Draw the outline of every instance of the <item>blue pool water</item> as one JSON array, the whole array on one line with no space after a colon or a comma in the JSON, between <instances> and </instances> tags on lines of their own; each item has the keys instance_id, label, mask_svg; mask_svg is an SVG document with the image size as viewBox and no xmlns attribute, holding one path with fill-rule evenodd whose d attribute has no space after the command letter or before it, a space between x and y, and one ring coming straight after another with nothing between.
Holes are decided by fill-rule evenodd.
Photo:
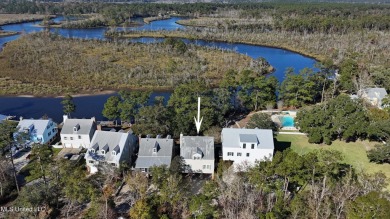
<instances>
[{"instance_id":1,"label":"blue pool water","mask_svg":"<svg viewBox=\"0 0 390 219\"><path fill-rule=\"evenodd\" d=\"M294 127L294 118L290 116L284 116L281 118L282 126L283 127Z\"/></svg>"}]
</instances>

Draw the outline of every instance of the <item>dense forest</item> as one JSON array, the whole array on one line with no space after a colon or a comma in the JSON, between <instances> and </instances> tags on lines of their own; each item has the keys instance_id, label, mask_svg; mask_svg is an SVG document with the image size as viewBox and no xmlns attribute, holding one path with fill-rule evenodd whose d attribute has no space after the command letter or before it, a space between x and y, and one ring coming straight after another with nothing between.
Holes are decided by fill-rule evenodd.
<instances>
[{"instance_id":1,"label":"dense forest","mask_svg":"<svg viewBox=\"0 0 390 219\"><path fill-rule=\"evenodd\" d=\"M245 69L253 70L254 74L261 75L269 72L273 69L264 59L254 60L244 55L240 55L231 51L225 51L212 48L205 48L193 45L187 45L180 40L168 39L161 43L152 43L148 44L120 42L106 42L75 39L66 39L50 33L39 33L25 36L8 44L1 54L0 64L2 69L0 74L3 79L1 83L3 94L23 93L41 95L54 95L69 92L90 92L105 89L139 88L170 89L175 86L189 81L203 79L208 85L217 86L225 73L231 69L235 69L239 72ZM41 86L33 86L37 84Z\"/></svg>"}]
</instances>

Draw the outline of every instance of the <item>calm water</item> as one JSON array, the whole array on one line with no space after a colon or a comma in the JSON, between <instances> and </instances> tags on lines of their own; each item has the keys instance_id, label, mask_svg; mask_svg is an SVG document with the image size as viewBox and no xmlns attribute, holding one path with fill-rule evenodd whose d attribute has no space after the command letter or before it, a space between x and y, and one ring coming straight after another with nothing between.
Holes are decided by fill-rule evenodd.
<instances>
[{"instance_id":1,"label":"calm water","mask_svg":"<svg viewBox=\"0 0 390 219\"><path fill-rule=\"evenodd\" d=\"M285 68L292 67L297 71L307 67L312 68L316 60L296 53L281 49L235 43L213 42L201 40L192 41L183 39L187 43L193 43L202 46L206 46L232 50L249 56L253 58L263 57L277 70L272 74L277 77L279 81L283 81ZM38 118L46 114L59 123L62 119L62 111L61 98L34 98L12 97L0 97L0 114L22 116L25 118ZM97 95L99 96L78 97L74 99L77 107L76 111L72 116L80 118L86 117L87 118L94 116L98 119L103 119L101 113L104 103L110 95ZM59 33L63 36L90 39L104 39L104 33L108 28L78 29L71 29L51 28L50 31ZM172 19L156 21L137 27L125 28L136 30L174 30L185 27L176 23L176 21L183 18L173 17ZM22 34L36 32L44 30L45 28L37 26L41 21L29 22L19 24L13 24L1 26L4 30L21 32ZM131 41L136 42L150 43L162 41L164 39L147 38L131 39ZM0 51L5 43L17 39L20 35L0 38ZM170 93L165 92L156 92L152 95L164 95L168 100ZM53 21L60 21L65 18L59 17ZM122 30L124 28L117 28Z\"/></svg>"}]
</instances>

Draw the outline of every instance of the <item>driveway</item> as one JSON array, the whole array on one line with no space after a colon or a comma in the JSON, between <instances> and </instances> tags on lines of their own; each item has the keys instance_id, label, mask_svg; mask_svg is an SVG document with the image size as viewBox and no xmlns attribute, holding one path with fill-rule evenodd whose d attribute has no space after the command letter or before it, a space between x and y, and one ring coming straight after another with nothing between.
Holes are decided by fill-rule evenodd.
<instances>
[{"instance_id":1,"label":"driveway","mask_svg":"<svg viewBox=\"0 0 390 219\"><path fill-rule=\"evenodd\" d=\"M63 148L59 153L58 152L57 159L59 158L63 158L64 156L65 155L69 153L72 154L79 154L82 149L80 148Z\"/></svg>"}]
</instances>

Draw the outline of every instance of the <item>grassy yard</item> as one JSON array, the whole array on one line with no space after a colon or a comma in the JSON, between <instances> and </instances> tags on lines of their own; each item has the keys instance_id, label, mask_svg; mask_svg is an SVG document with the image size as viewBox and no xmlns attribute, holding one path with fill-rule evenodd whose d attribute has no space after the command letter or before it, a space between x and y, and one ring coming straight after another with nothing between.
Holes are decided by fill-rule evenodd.
<instances>
[{"instance_id":1,"label":"grassy yard","mask_svg":"<svg viewBox=\"0 0 390 219\"><path fill-rule=\"evenodd\" d=\"M366 151L371 149L377 143L366 141L360 141L348 143L341 141L337 141L333 142L330 146L326 145L322 145L312 144L308 143L308 139L306 136L296 135L279 134L276 138L278 142L275 142L276 150L281 150L285 148L289 147L293 150L299 154L304 154L321 148L333 150L340 151L344 157L344 161L349 164L353 166L359 171L364 171L368 173L373 173L381 171L388 177L390 184L390 164L380 164L370 163L367 157ZM390 185L386 188L390 191Z\"/></svg>"}]
</instances>

